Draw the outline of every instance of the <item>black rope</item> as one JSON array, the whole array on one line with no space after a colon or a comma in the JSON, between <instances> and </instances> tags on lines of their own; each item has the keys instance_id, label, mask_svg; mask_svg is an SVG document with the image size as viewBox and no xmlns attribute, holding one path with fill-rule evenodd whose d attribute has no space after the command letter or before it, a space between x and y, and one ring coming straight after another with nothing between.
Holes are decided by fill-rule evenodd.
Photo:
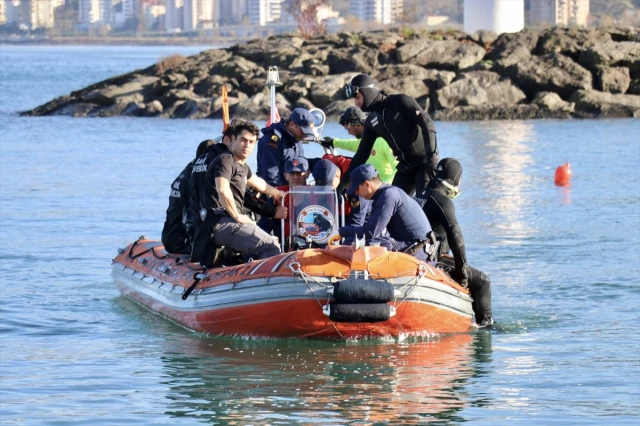
<instances>
[{"instance_id":1,"label":"black rope","mask_svg":"<svg viewBox=\"0 0 640 426\"><path fill-rule=\"evenodd\" d=\"M186 300L196 287L197 285L201 280L201 278L197 277L202 273L200 272L196 272L193 277L194 281L191 285L185 292L182 296L182 300Z\"/></svg>"}]
</instances>

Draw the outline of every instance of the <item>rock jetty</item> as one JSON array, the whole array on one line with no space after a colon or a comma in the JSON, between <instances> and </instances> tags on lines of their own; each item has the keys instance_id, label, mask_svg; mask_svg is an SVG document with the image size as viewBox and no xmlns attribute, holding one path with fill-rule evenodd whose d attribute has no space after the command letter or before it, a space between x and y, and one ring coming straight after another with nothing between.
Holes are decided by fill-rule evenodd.
<instances>
[{"instance_id":1,"label":"rock jetty","mask_svg":"<svg viewBox=\"0 0 640 426\"><path fill-rule=\"evenodd\" d=\"M407 30L330 34L310 41L292 34L254 40L224 49L208 50L189 57L176 56L165 58L153 66L109 79L60 97L22 114L35 116L50 115L92 116L153 116L175 118L220 118L222 113L221 86L227 85L231 116L266 118L269 113L268 91L263 87L268 66L278 66L283 86L277 91L277 104L281 115L286 116L295 106L322 108L331 119L336 117L353 102L344 98L343 87L356 73L367 73L375 78L378 86L388 93L405 93L414 97L438 120L473 120L562 118L640 117L640 28L554 28L542 31L525 31L499 35L483 31L470 35L454 30L427 32Z\"/></svg>"}]
</instances>

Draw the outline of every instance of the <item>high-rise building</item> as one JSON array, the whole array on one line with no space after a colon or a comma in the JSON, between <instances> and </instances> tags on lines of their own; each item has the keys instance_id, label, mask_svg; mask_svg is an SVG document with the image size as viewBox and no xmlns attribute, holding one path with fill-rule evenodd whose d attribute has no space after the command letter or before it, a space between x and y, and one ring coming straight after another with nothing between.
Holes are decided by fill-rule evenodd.
<instances>
[{"instance_id":1,"label":"high-rise building","mask_svg":"<svg viewBox=\"0 0 640 426\"><path fill-rule=\"evenodd\" d=\"M214 16L214 19L217 19L221 25L234 25L241 24L247 15L247 0L218 0L216 2L217 16Z\"/></svg>"},{"instance_id":2,"label":"high-rise building","mask_svg":"<svg viewBox=\"0 0 640 426\"><path fill-rule=\"evenodd\" d=\"M247 0L247 10L248 20L250 25L258 25L262 26L270 23L281 22L291 17L287 10L287 0Z\"/></svg>"},{"instance_id":3,"label":"high-rise building","mask_svg":"<svg viewBox=\"0 0 640 426\"><path fill-rule=\"evenodd\" d=\"M184 4L184 0L166 0L166 5L165 26L167 31L173 31L182 29L183 18Z\"/></svg>"},{"instance_id":4,"label":"high-rise building","mask_svg":"<svg viewBox=\"0 0 640 426\"><path fill-rule=\"evenodd\" d=\"M524 28L524 0L464 0L464 31L470 34L480 30L487 30L499 34L507 32L518 32Z\"/></svg>"},{"instance_id":5,"label":"high-rise building","mask_svg":"<svg viewBox=\"0 0 640 426\"><path fill-rule=\"evenodd\" d=\"M100 21L105 24L112 24L114 20L114 9L113 0L101 0L100 13Z\"/></svg>"},{"instance_id":6,"label":"high-rise building","mask_svg":"<svg viewBox=\"0 0 640 426\"><path fill-rule=\"evenodd\" d=\"M97 23L101 21L102 0L79 0L78 7L78 22L82 25L86 26Z\"/></svg>"},{"instance_id":7,"label":"high-rise building","mask_svg":"<svg viewBox=\"0 0 640 426\"><path fill-rule=\"evenodd\" d=\"M393 24L399 22L403 12L403 0L350 0L350 15L352 15L364 22L369 22L387 25Z\"/></svg>"},{"instance_id":8,"label":"high-rise building","mask_svg":"<svg viewBox=\"0 0 640 426\"><path fill-rule=\"evenodd\" d=\"M186 31L192 31L198 29L198 24L207 21L213 21L214 5L214 0L184 0L183 19L183 29Z\"/></svg>"},{"instance_id":9,"label":"high-rise building","mask_svg":"<svg viewBox=\"0 0 640 426\"><path fill-rule=\"evenodd\" d=\"M124 17L125 21L134 20L137 16L137 0L122 0L122 10Z\"/></svg>"},{"instance_id":10,"label":"high-rise building","mask_svg":"<svg viewBox=\"0 0 640 426\"><path fill-rule=\"evenodd\" d=\"M26 25L29 29L34 30L40 28L52 28L54 25L54 13L56 8L64 4L64 0L22 0L20 3L20 22Z\"/></svg>"},{"instance_id":11,"label":"high-rise building","mask_svg":"<svg viewBox=\"0 0 640 426\"><path fill-rule=\"evenodd\" d=\"M527 25L535 27L544 26L586 26L588 17L590 4L589 0L529 0L529 7L527 21Z\"/></svg>"}]
</instances>

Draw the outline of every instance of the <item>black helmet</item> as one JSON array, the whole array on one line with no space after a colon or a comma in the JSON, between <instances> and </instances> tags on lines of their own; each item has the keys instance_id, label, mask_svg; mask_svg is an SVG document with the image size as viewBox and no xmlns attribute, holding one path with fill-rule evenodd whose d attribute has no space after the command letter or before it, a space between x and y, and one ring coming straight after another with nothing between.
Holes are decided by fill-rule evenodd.
<instances>
[{"instance_id":1,"label":"black helmet","mask_svg":"<svg viewBox=\"0 0 640 426\"><path fill-rule=\"evenodd\" d=\"M459 186L460 184L462 172L462 166L455 158L444 158L438 163L436 171L436 179L444 185L448 189L447 194L450 198L454 198L458 196L460 192Z\"/></svg>"},{"instance_id":2,"label":"black helmet","mask_svg":"<svg viewBox=\"0 0 640 426\"><path fill-rule=\"evenodd\" d=\"M347 108L344 112L340 117L339 124L344 126L348 124L359 125L364 125L366 120L367 116L359 107L355 106Z\"/></svg>"}]
</instances>

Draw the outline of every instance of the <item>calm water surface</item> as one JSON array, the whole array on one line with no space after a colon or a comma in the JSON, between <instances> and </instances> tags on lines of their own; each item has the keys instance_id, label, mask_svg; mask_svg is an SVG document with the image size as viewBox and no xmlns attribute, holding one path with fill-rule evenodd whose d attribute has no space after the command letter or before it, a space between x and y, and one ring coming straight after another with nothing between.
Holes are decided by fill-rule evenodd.
<instances>
[{"instance_id":1,"label":"calm water surface","mask_svg":"<svg viewBox=\"0 0 640 426\"><path fill-rule=\"evenodd\" d=\"M120 297L110 278L110 262L117 250L142 235L159 238L171 182L191 158L199 141L220 134L221 122L214 120L175 120L134 118L78 119L63 117L20 118L15 113L105 78L149 65L171 53L192 54L204 48L193 47L0 47L0 423L8 425L153 424L460 424L640 424L640 120L437 123L442 156L455 156L464 164L463 193L456 201L471 264L487 272L493 281L494 312L499 323L495 330L426 340L369 340L344 342L272 340L208 337L189 332ZM571 188L553 186L554 168L569 160L575 174ZM329 124L324 134L346 136L342 128ZM318 147L309 146L308 156L320 155Z\"/></svg>"}]
</instances>

